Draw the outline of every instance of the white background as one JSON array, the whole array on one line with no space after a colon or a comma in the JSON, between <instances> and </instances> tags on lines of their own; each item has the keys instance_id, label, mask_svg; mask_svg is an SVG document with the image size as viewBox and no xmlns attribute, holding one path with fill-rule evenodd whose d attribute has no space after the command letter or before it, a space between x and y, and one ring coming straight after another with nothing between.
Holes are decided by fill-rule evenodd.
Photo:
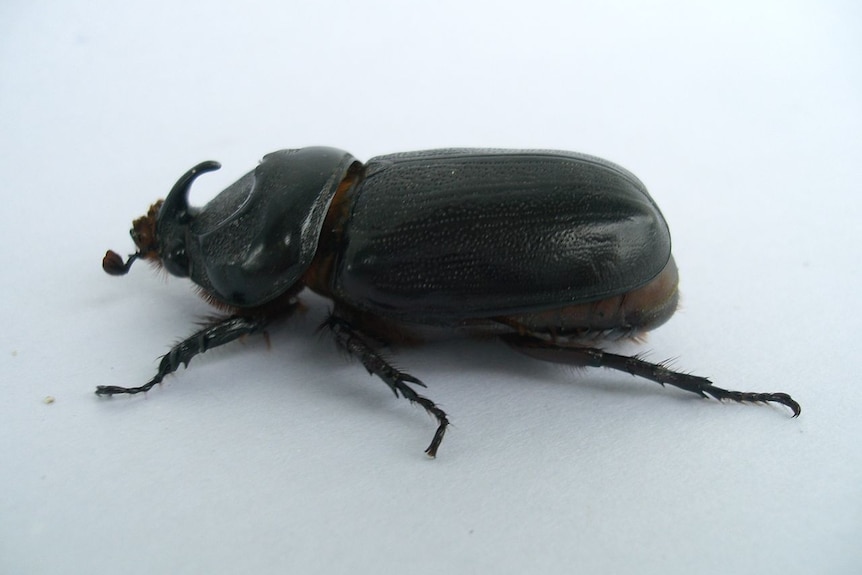
<instances>
[{"instance_id":1,"label":"white background","mask_svg":"<svg viewBox=\"0 0 862 575\"><path fill-rule=\"evenodd\" d=\"M0 358L0 570L4 573L783 573L859 573L862 565L862 378L860 374L860 161L862 157L862 18L854 2L441 2L324 1L236 2L6 0L0 7L0 266L3 276ZM271 331L272 347L255 338L197 359L146 397L99 399L91 392L97 384L139 385L152 377L159 355L209 310L184 281L163 279L139 263L126 278L109 278L99 267L106 248L130 253L129 224L196 162L216 158L226 167L196 183L192 200L200 205L274 149L320 144L342 147L362 159L388 152L448 146L567 148L606 157L632 170L647 184L670 223L682 276L683 308L671 322L626 353L646 352L733 389L789 392L804 405L799 420L780 407L725 405L603 370L577 371L536 362L491 342L446 342L400 353L397 363L429 384L428 394L450 412L454 424L435 461L423 456L434 422L345 359L314 329L326 313L326 301L311 300L309 313Z\"/></svg>"}]
</instances>

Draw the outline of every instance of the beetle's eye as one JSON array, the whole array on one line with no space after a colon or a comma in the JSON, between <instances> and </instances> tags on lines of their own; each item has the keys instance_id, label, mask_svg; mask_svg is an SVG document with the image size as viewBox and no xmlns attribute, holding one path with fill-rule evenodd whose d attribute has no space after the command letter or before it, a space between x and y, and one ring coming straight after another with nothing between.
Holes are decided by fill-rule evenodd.
<instances>
[{"instance_id":1,"label":"beetle's eye","mask_svg":"<svg viewBox=\"0 0 862 575\"><path fill-rule=\"evenodd\" d=\"M173 275L180 277L189 277L189 263L185 248L179 247L170 251L162 258L162 262L166 270Z\"/></svg>"}]
</instances>

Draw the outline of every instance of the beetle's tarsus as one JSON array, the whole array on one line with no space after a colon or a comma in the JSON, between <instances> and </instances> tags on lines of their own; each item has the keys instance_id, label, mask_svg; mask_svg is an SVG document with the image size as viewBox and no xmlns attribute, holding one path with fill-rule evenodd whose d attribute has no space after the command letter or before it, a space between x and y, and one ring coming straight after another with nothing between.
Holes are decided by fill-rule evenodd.
<instances>
[{"instance_id":1,"label":"beetle's tarsus","mask_svg":"<svg viewBox=\"0 0 862 575\"><path fill-rule=\"evenodd\" d=\"M729 391L711 385L702 389L703 392L716 399L721 400L729 400L742 403L775 403L783 405L791 409L793 413L792 417L795 418L801 414L801 406L789 395L785 393L758 393Z\"/></svg>"},{"instance_id":2,"label":"beetle's tarsus","mask_svg":"<svg viewBox=\"0 0 862 575\"><path fill-rule=\"evenodd\" d=\"M780 392L771 393L744 392L727 390L716 386L707 378L667 369L667 362L651 363L638 356L625 356L606 352L600 349L549 341L535 336L514 333L505 335L500 338L518 351L541 360L591 367L602 367L626 372L632 375L653 381L662 385L670 385L705 397L749 403L776 403L784 405L791 409L795 418L801 414L801 406L788 394Z\"/></svg>"},{"instance_id":3,"label":"beetle's tarsus","mask_svg":"<svg viewBox=\"0 0 862 575\"><path fill-rule=\"evenodd\" d=\"M100 396L111 396L121 394L135 394L147 392L156 385L161 383L165 376L176 371L180 365L187 367L192 358L211 349L225 344L244 336L262 331L268 323L266 317L262 316L251 317L247 316L231 316L215 320L210 324L174 346L170 351L161 358L156 375L147 383L139 387L97 386L95 393Z\"/></svg>"},{"instance_id":4,"label":"beetle's tarsus","mask_svg":"<svg viewBox=\"0 0 862 575\"><path fill-rule=\"evenodd\" d=\"M100 396L105 396L110 397L116 395L124 394L131 395L141 393L145 393L157 384L161 384L161 380L157 381L155 378L148 383L138 387L105 386L97 386L95 393Z\"/></svg>"},{"instance_id":5,"label":"beetle's tarsus","mask_svg":"<svg viewBox=\"0 0 862 575\"><path fill-rule=\"evenodd\" d=\"M426 387L419 379L407 373L401 372L384 359L382 355L369 344L370 339L352 326L344 319L331 315L326 322L327 327L331 330L337 344L351 355L359 359L369 373L378 376L395 394L397 398L399 395L414 404L418 404L437 420L438 426L430 444L425 451L428 456L434 458L442 441L449 423L446 413L431 400L417 393L408 383L420 386Z\"/></svg>"},{"instance_id":6,"label":"beetle's tarsus","mask_svg":"<svg viewBox=\"0 0 862 575\"><path fill-rule=\"evenodd\" d=\"M432 459L436 458L437 450L443 439L447 427L440 426L436 431L432 441L426 449L425 452Z\"/></svg>"}]
</instances>

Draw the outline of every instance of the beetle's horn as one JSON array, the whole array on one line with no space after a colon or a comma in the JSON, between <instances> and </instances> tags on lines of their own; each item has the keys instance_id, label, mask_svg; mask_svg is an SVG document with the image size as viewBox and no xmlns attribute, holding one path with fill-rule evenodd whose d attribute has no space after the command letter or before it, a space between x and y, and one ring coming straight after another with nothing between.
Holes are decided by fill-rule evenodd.
<instances>
[{"instance_id":1,"label":"beetle's horn","mask_svg":"<svg viewBox=\"0 0 862 575\"><path fill-rule=\"evenodd\" d=\"M159 212L159 220L166 221L172 221L180 223L186 222L190 217L188 199L189 190L194 180L201 174L219 169L221 166L218 162L212 161L207 161L199 164L192 168L182 176L176 183L165 200Z\"/></svg>"}]
</instances>

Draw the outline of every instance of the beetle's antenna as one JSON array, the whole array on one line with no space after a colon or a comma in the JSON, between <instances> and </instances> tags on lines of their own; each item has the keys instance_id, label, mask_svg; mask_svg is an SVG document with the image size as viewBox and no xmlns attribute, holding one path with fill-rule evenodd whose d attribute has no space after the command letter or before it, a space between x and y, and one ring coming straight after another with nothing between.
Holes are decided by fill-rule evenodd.
<instances>
[{"instance_id":1,"label":"beetle's antenna","mask_svg":"<svg viewBox=\"0 0 862 575\"><path fill-rule=\"evenodd\" d=\"M129 256L127 261L123 262L122 257L117 253L112 250L108 250L105 255L102 262L103 270L108 274L117 276L124 275L128 273L133 262L142 256L139 251Z\"/></svg>"}]
</instances>

